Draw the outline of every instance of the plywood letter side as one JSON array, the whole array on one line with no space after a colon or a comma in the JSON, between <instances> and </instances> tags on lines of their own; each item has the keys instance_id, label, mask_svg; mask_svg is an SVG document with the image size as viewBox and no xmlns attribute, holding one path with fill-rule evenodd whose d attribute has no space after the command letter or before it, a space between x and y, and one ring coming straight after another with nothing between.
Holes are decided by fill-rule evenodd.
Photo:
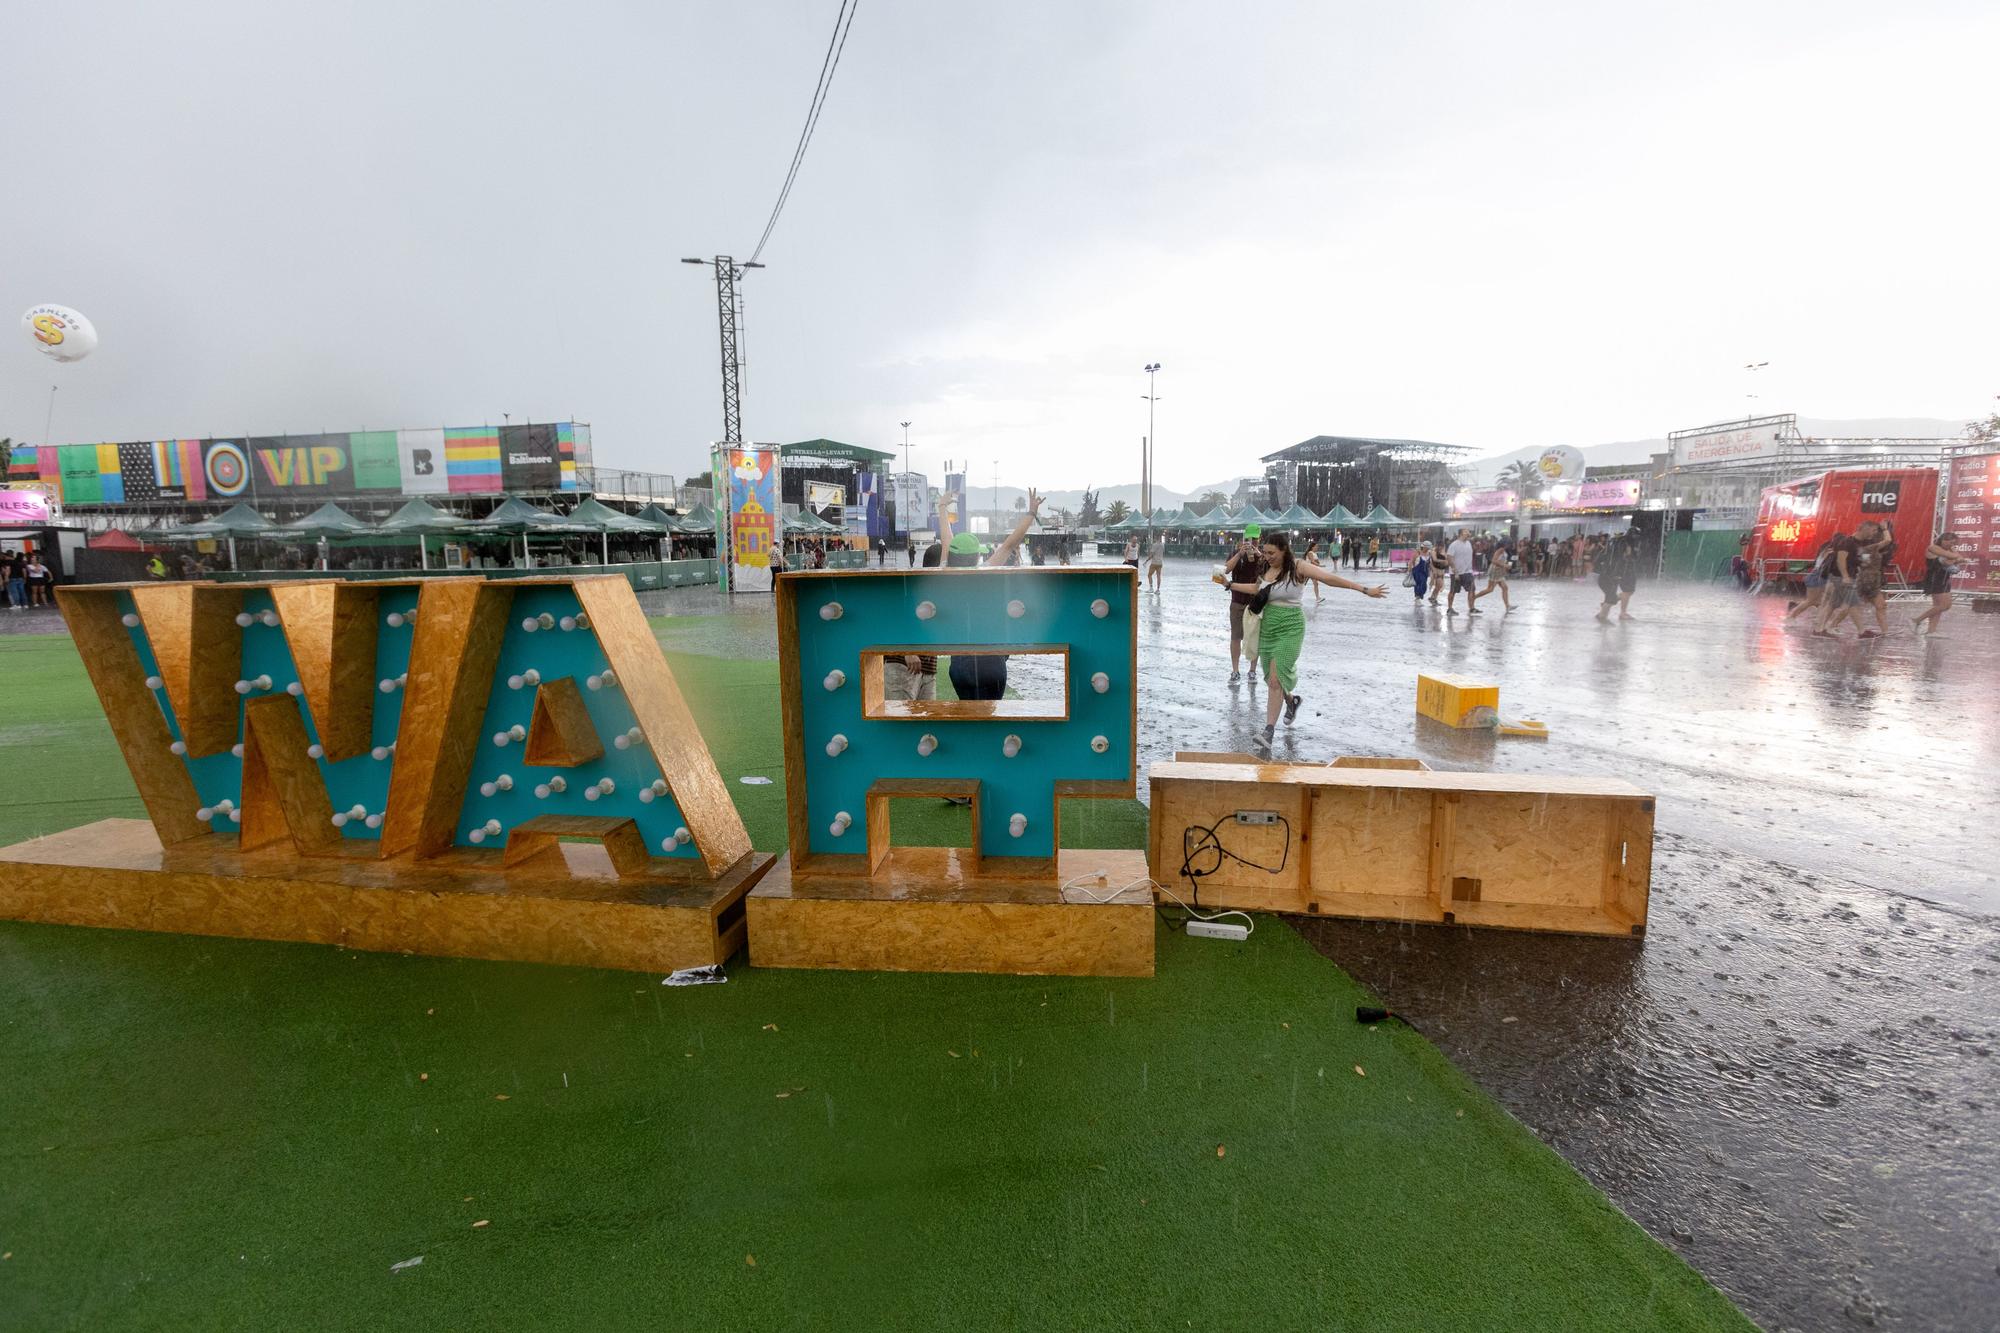
<instances>
[{"instance_id":1,"label":"plywood letter side","mask_svg":"<svg viewBox=\"0 0 2000 1333\"><path fill-rule=\"evenodd\" d=\"M241 667L241 630L234 621L242 607L246 590L240 585L165 583L130 589L189 756L206 757L232 748L239 738L239 698L234 689Z\"/></svg>"},{"instance_id":2,"label":"plywood letter side","mask_svg":"<svg viewBox=\"0 0 2000 1333\"><path fill-rule=\"evenodd\" d=\"M382 858L412 851L418 858L438 855L451 847L509 614L513 594L504 583L489 584L477 579L443 579L426 582L421 589L386 817L379 846Z\"/></svg>"},{"instance_id":3,"label":"plywood letter side","mask_svg":"<svg viewBox=\"0 0 2000 1333\"><path fill-rule=\"evenodd\" d=\"M523 762L532 766L574 768L603 757L604 749L581 692L572 676L540 682L536 689Z\"/></svg>"},{"instance_id":4,"label":"plywood letter side","mask_svg":"<svg viewBox=\"0 0 2000 1333\"><path fill-rule=\"evenodd\" d=\"M241 800L240 847L245 850L288 840L302 855L327 850L343 841L331 822L332 806L317 764L307 753L310 742L297 700L286 694L258 698L245 705Z\"/></svg>"},{"instance_id":5,"label":"plywood letter side","mask_svg":"<svg viewBox=\"0 0 2000 1333\"><path fill-rule=\"evenodd\" d=\"M329 762L340 762L370 749L376 684L374 677L379 626L379 587L373 584L313 581L273 584L270 592L280 617L319 740Z\"/></svg>"},{"instance_id":6,"label":"plywood letter side","mask_svg":"<svg viewBox=\"0 0 2000 1333\"><path fill-rule=\"evenodd\" d=\"M116 592L57 587L57 601L145 808L163 846L206 836L211 830L194 816L200 799L184 763L170 751L173 736L151 690L146 688L138 653L123 625Z\"/></svg>"},{"instance_id":7,"label":"plywood letter side","mask_svg":"<svg viewBox=\"0 0 2000 1333\"><path fill-rule=\"evenodd\" d=\"M577 579L574 586L579 601L620 684L645 739L653 751L710 876L721 875L751 850L750 840L725 783L629 584L621 575ZM795 795L788 790L788 803L803 802L803 786Z\"/></svg>"}]
</instances>

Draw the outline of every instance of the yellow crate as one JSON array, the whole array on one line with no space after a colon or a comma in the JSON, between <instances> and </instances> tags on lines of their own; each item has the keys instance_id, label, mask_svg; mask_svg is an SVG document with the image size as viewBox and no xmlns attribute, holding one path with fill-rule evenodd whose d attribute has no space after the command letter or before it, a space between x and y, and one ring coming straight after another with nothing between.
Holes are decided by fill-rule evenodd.
<instances>
[{"instance_id":1,"label":"yellow crate","mask_svg":"<svg viewBox=\"0 0 2000 1333\"><path fill-rule=\"evenodd\" d=\"M1499 703L1499 687L1495 684L1475 682L1449 676L1419 673L1417 680L1416 710L1419 714L1452 727L1491 727L1496 722Z\"/></svg>"}]
</instances>

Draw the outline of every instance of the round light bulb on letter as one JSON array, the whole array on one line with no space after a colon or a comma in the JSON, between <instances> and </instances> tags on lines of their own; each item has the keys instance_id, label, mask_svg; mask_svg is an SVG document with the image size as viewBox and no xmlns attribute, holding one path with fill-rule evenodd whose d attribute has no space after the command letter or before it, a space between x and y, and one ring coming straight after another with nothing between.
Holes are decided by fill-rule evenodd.
<instances>
[{"instance_id":1,"label":"round light bulb on letter","mask_svg":"<svg viewBox=\"0 0 2000 1333\"><path fill-rule=\"evenodd\" d=\"M848 811L842 811L837 813L829 827L831 835L837 838L844 835L852 823L852 818Z\"/></svg>"},{"instance_id":2,"label":"round light bulb on letter","mask_svg":"<svg viewBox=\"0 0 2000 1333\"><path fill-rule=\"evenodd\" d=\"M1100 671L1092 674L1091 684L1094 691L1101 694L1107 693L1110 687L1109 676L1104 672Z\"/></svg>"},{"instance_id":3,"label":"round light bulb on letter","mask_svg":"<svg viewBox=\"0 0 2000 1333\"><path fill-rule=\"evenodd\" d=\"M938 747L938 742L935 735L927 733L921 736L916 748L920 756L928 757L935 752Z\"/></svg>"},{"instance_id":4,"label":"round light bulb on letter","mask_svg":"<svg viewBox=\"0 0 2000 1333\"><path fill-rule=\"evenodd\" d=\"M127 613L121 615L121 624L127 628L135 628L139 626L140 622L139 616L133 613Z\"/></svg>"},{"instance_id":5,"label":"round light bulb on letter","mask_svg":"<svg viewBox=\"0 0 2000 1333\"><path fill-rule=\"evenodd\" d=\"M540 628L544 630L554 628L556 624L556 618L550 613L544 612L537 619Z\"/></svg>"},{"instance_id":6,"label":"round light bulb on letter","mask_svg":"<svg viewBox=\"0 0 2000 1333\"><path fill-rule=\"evenodd\" d=\"M674 836L676 843L680 845L686 845L692 843L692 836L690 830L684 826L676 828Z\"/></svg>"},{"instance_id":7,"label":"round light bulb on letter","mask_svg":"<svg viewBox=\"0 0 2000 1333\"><path fill-rule=\"evenodd\" d=\"M561 617L558 623L561 630L565 632L573 631L576 627L577 623L576 617L568 615Z\"/></svg>"},{"instance_id":8,"label":"round light bulb on letter","mask_svg":"<svg viewBox=\"0 0 2000 1333\"><path fill-rule=\"evenodd\" d=\"M539 628L539 624L535 617L527 617L522 620L521 625L522 630L527 633L535 633Z\"/></svg>"},{"instance_id":9,"label":"round light bulb on letter","mask_svg":"<svg viewBox=\"0 0 2000 1333\"><path fill-rule=\"evenodd\" d=\"M240 627L247 627L254 623L254 618L250 613L244 612L240 612L234 618L236 624Z\"/></svg>"},{"instance_id":10,"label":"round light bulb on letter","mask_svg":"<svg viewBox=\"0 0 2000 1333\"><path fill-rule=\"evenodd\" d=\"M1011 734L1004 738L1002 747L1004 756L1008 758L1017 757L1022 747L1021 737Z\"/></svg>"},{"instance_id":11,"label":"round light bulb on letter","mask_svg":"<svg viewBox=\"0 0 2000 1333\"><path fill-rule=\"evenodd\" d=\"M1091 746L1094 752L1101 753L1107 752L1109 748L1109 742L1107 737L1102 734L1092 737Z\"/></svg>"},{"instance_id":12,"label":"round light bulb on letter","mask_svg":"<svg viewBox=\"0 0 2000 1333\"><path fill-rule=\"evenodd\" d=\"M308 757L316 760L324 757L324 749L322 745L315 743L308 746L307 751Z\"/></svg>"},{"instance_id":13,"label":"round light bulb on letter","mask_svg":"<svg viewBox=\"0 0 2000 1333\"><path fill-rule=\"evenodd\" d=\"M399 612L391 612L386 617L386 623L393 628L400 628L405 622L405 618L403 614Z\"/></svg>"},{"instance_id":14,"label":"round light bulb on letter","mask_svg":"<svg viewBox=\"0 0 2000 1333\"><path fill-rule=\"evenodd\" d=\"M349 818L346 812L334 812L331 817L330 821L332 825L337 828L342 828L348 822Z\"/></svg>"},{"instance_id":15,"label":"round light bulb on letter","mask_svg":"<svg viewBox=\"0 0 2000 1333\"><path fill-rule=\"evenodd\" d=\"M1109 604L1105 599L1099 598L1092 601L1090 605L1091 614L1095 617L1100 619L1108 617L1109 612Z\"/></svg>"},{"instance_id":16,"label":"round light bulb on letter","mask_svg":"<svg viewBox=\"0 0 2000 1333\"><path fill-rule=\"evenodd\" d=\"M156 674L146 677L145 684L149 690L158 690L162 688L164 683L162 678Z\"/></svg>"},{"instance_id":17,"label":"round light bulb on letter","mask_svg":"<svg viewBox=\"0 0 2000 1333\"><path fill-rule=\"evenodd\" d=\"M918 619L928 621L936 616L936 608L933 602L926 600L919 603L915 609L915 613Z\"/></svg>"},{"instance_id":18,"label":"round light bulb on letter","mask_svg":"<svg viewBox=\"0 0 2000 1333\"><path fill-rule=\"evenodd\" d=\"M509 728L507 734L512 740L517 742L525 740L527 735L525 727L520 724L515 724Z\"/></svg>"},{"instance_id":19,"label":"round light bulb on letter","mask_svg":"<svg viewBox=\"0 0 2000 1333\"><path fill-rule=\"evenodd\" d=\"M1021 813L1014 813L1009 820L1009 827L1010 835L1017 838L1023 836L1027 823L1025 815Z\"/></svg>"},{"instance_id":20,"label":"round light bulb on letter","mask_svg":"<svg viewBox=\"0 0 2000 1333\"><path fill-rule=\"evenodd\" d=\"M823 681L824 688L828 691L835 691L841 688L846 682L845 673L839 669L834 669L827 674Z\"/></svg>"},{"instance_id":21,"label":"round light bulb on letter","mask_svg":"<svg viewBox=\"0 0 2000 1333\"><path fill-rule=\"evenodd\" d=\"M1010 618L1019 619L1025 615L1025 603L1018 599L1008 601L1006 610Z\"/></svg>"},{"instance_id":22,"label":"round light bulb on letter","mask_svg":"<svg viewBox=\"0 0 2000 1333\"><path fill-rule=\"evenodd\" d=\"M370 752L371 758L378 762L387 760L391 752L391 747L378 745L372 748Z\"/></svg>"},{"instance_id":23,"label":"round light bulb on letter","mask_svg":"<svg viewBox=\"0 0 2000 1333\"><path fill-rule=\"evenodd\" d=\"M844 613L842 605L837 601L832 601L820 607L819 612L821 620L832 621L840 619Z\"/></svg>"},{"instance_id":24,"label":"round light bulb on letter","mask_svg":"<svg viewBox=\"0 0 2000 1333\"><path fill-rule=\"evenodd\" d=\"M835 734L826 744L826 752L829 757L835 757L842 753L848 746L848 739L842 734Z\"/></svg>"}]
</instances>

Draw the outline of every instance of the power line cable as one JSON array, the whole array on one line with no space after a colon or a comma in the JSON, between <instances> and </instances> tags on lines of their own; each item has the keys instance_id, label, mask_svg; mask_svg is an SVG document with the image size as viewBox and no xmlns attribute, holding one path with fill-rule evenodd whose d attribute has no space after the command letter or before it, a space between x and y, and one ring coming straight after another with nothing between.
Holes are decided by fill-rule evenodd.
<instances>
[{"instance_id":1,"label":"power line cable","mask_svg":"<svg viewBox=\"0 0 2000 1333\"><path fill-rule=\"evenodd\" d=\"M774 231L795 182L820 116L858 7L858 0L842 0L827 52L804 126L774 208L749 262L757 261Z\"/></svg>"}]
</instances>

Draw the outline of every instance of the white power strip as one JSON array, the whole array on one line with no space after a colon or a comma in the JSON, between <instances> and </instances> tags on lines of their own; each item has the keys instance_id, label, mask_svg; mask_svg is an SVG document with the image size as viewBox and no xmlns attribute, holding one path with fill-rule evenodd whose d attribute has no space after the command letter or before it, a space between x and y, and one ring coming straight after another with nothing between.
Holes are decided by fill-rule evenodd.
<instances>
[{"instance_id":1,"label":"white power strip","mask_svg":"<svg viewBox=\"0 0 2000 1333\"><path fill-rule=\"evenodd\" d=\"M1186 934L1192 937L1223 939L1241 942L1246 940L1249 932L1243 924L1233 922L1190 920L1186 924Z\"/></svg>"}]
</instances>

